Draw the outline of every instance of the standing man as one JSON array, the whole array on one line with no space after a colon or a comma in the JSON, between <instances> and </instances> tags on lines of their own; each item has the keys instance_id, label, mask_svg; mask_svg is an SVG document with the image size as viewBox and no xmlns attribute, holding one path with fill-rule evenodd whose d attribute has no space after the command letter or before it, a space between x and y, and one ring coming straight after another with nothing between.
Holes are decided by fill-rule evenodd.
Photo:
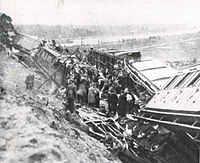
<instances>
[{"instance_id":1,"label":"standing man","mask_svg":"<svg viewBox=\"0 0 200 163\"><path fill-rule=\"evenodd\" d=\"M95 94L95 92L94 83L92 83L88 90L88 105L94 107L96 103Z\"/></svg>"},{"instance_id":2,"label":"standing man","mask_svg":"<svg viewBox=\"0 0 200 163\"><path fill-rule=\"evenodd\" d=\"M126 96L127 102L127 111L128 113L132 113L133 109L134 111L135 99L132 93L128 90L128 92Z\"/></svg>"},{"instance_id":3,"label":"standing man","mask_svg":"<svg viewBox=\"0 0 200 163\"><path fill-rule=\"evenodd\" d=\"M109 115L115 115L117 109L118 97L114 89L112 88L111 88L108 94L108 99L107 97L108 105Z\"/></svg>"},{"instance_id":4,"label":"standing man","mask_svg":"<svg viewBox=\"0 0 200 163\"><path fill-rule=\"evenodd\" d=\"M30 80L29 83L30 85L30 89L33 89L34 85L34 81L35 77L32 73L30 76Z\"/></svg>"},{"instance_id":5,"label":"standing man","mask_svg":"<svg viewBox=\"0 0 200 163\"><path fill-rule=\"evenodd\" d=\"M94 86L95 96L95 101L96 105L95 105L98 109L100 105L100 92L98 88L97 89L97 85L95 82Z\"/></svg>"},{"instance_id":6,"label":"standing man","mask_svg":"<svg viewBox=\"0 0 200 163\"><path fill-rule=\"evenodd\" d=\"M31 89L29 90L33 89L34 84L34 80L35 76L32 74L28 74L30 75L26 76L25 82L26 86L26 89Z\"/></svg>"},{"instance_id":7,"label":"standing man","mask_svg":"<svg viewBox=\"0 0 200 163\"><path fill-rule=\"evenodd\" d=\"M66 95L68 102L68 106L71 113L73 113L74 109L74 103L76 96L76 86L72 80L71 81L70 79L69 84L67 88Z\"/></svg>"},{"instance_id":8,"label":"standing man","mask_svg":"<svg viewBox=\"0 0 200 163\"><path fill-rule=\"evenodd\" d=\"M118 115L121 117L126 116L127 110L127 99L126 95L128 94L128 90L126 88L123 93L122 92L119 98L118 107Z\"/></svg>"}]
</instances>

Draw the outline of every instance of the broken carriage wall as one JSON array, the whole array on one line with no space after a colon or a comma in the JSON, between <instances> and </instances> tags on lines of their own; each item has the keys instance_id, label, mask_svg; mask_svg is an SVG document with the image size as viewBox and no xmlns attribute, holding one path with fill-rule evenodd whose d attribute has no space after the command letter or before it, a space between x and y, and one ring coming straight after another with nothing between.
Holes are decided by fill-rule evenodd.
<instances>
[{"instance_id":1,"label":"broken carriage wall","mask_svg":"<svg viewBox=\"0 0 200 163\"><path fill-rule=\"evenodd\" d=\"M123 60L124 58L137 60L142 57L139 51L133 51L135 52L129 51L124 51L121 53L119 53L121 52L116 50L112 52L107 51L102 51L91 49L89 53L87 58L89 63L96 66L96 68L106 68L112 70L114 69L114 65L118 63L117 62L119 59L123 64Z\"/></svg>"},{"instance_id":2,"label":"broken carriage wall","mask_svg":"<svg viewBox=\"0 0 200 163\"><path fill-rule=\"evenodd\" d=\"M114 64L118 63L117 62L117 59L119 59L115 57L110 55L105 52L103 52L97 51L92 49L91 51L90 49L90 51L87 58L89 63L96 66L96 68L105 68L113 70L114 68Z\"/></svg>"},{"instance_id":3,"label":"broken carriage wall","mask_svg":"<svg viewBox=\"0 0 200 163\"><path fill-rule=\"evenodd\" d=\"M66 64L61 62L60 61L57 56L58 55L60 55L56 53L58 52L52 51L53 50L47 48L41 47L37 52L36 61L49 75L53 75L51 74L55 73L52 77L56 83L60 86L62 85L65 86L66 84L65 78L67 74L66 73L67 67L66 69Z\"/></svg>"}]
</instances>

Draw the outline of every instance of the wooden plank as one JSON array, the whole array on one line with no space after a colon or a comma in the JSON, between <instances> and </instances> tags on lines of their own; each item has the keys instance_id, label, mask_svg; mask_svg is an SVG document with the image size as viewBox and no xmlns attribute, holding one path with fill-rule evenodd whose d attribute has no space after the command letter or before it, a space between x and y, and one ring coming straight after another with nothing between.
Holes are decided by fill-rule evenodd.
<instances>
[{"instance_id":1,"label":"wooden plank","mask_svg":"<svg viewBox=\"0 0 200 163\"><path fill-rule=\"evenodd\" d=\"M176 123L168 121L162 121L154 119L147 118L133 115L128 115L127 118L131 119L135 118L140 119L142 120L151 122L159 124L170 127L171 125L171 127L175 127L176 129L176 130L191 131L196 132L200 132L200 127L189 125L188 124Z\"/></svg>"},{"instance_id":2,"label":"wooden plank","mask_svg":"<svg viewBox=\"0 0 200 163\"><path fill-rule=\"evenodd\" d=\"M147 110L142 109L141 112L149 113L154 114L166 115L175 116L189 117L192 118L199 118L200 120L200 115L194 114L181 113L173 112L165 112L161 111Z\"/></svg>"}]
</instances>

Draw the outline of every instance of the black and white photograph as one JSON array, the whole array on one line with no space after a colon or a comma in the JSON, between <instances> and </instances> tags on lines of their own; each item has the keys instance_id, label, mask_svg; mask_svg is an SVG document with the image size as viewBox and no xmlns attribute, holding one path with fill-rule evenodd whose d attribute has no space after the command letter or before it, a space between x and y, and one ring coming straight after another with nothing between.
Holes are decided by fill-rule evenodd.
<instances>
[{"instance_id":1,"label":"black and white photograph","mask_svg":"<svg viewBox=\"0 0 200 163\"><path fill-rule=\"evenodd\" d=\"M200 17L200 0L0 0L0 163L200 163Z\"/></svg>"}]
</instances>

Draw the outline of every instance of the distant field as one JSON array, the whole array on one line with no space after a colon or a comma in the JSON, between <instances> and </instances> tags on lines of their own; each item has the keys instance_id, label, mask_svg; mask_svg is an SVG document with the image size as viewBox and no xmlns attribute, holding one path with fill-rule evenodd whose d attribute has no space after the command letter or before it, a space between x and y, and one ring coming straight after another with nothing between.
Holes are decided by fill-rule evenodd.
<instances>
[{"instance_id":1,"label":"distant field","mask_svg":"<svg viewBox=\"0 0 200 163\"><path fill-rule=\"evenodd\" d=\"M172 45L168 46L164 46L152 48L141 50L141 53L146 56L149 56L157 58L160 60L165 61L178 61L183 60L181 61L188 60L193 60L195 59L200 60L200 36L198 40L194 40L192 41L175 43Z\"/></svg>"},{"instance_id":2,"label":"distant field","mask_svg":"<svg viewBox=\"0 0 200 163\"><path fill-rule=\"evenodd\" d=\"M109 44L101 45L96 47L111 49L111 48L116 49L126 50L130 49L134 49L141 52L142 56L149 57L157 58L157 59L162 61L165 62L170 61L168 62L181 61L191 61L195 59L200 61L200 32L195 32L197 33L189 33L178 35L173 35L160 37L150 38L135 40L128 40L124 42L117 42Z\"/></svg>"}]
</instances>

